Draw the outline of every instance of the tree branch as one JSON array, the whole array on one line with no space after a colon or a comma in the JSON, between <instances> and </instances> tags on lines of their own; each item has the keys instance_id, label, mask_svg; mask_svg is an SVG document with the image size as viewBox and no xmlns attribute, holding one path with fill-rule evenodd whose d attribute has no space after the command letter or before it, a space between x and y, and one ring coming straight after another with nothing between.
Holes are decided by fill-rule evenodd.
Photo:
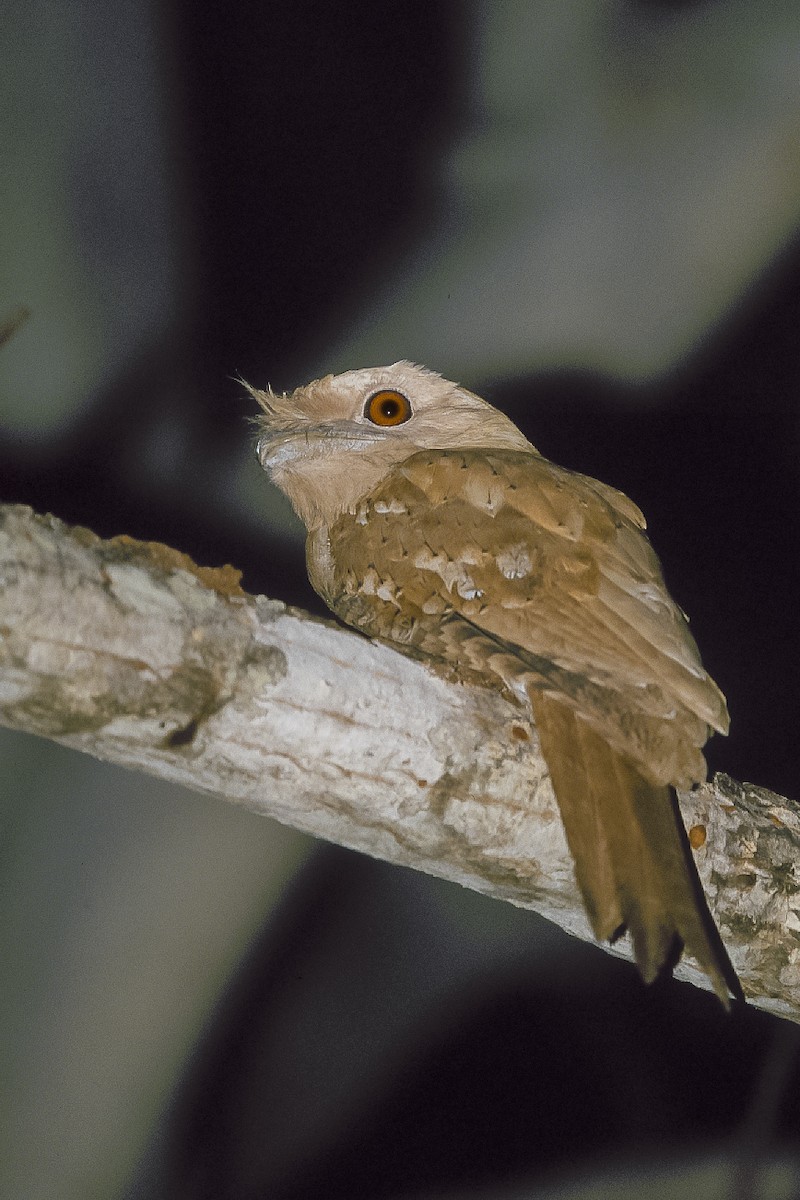
<instances>
[{"instance_id":1,"label":"tree branch","mask_svg":"<svg viewBox=\"0 0 800 1200\"><path fill-rule=\"evenodd\" d=\"M0 506L0 722L247 807L302 830L388 861L420 869L540 913L575 935L591 941L558 813L533 726L522 711L493 692L448 683L413 661L335 625L242 591L234 568L198 568L189 558L165 546L121 537L107 541L20 506ZM754 1004L800 1021L800 811L790 801L719 775L713 783L679 797L708 900L744 987ZM676 973L704 986L707 982L690 960ZM626 938L613 949L630 958Z\"/></svg>"}]
</instances>

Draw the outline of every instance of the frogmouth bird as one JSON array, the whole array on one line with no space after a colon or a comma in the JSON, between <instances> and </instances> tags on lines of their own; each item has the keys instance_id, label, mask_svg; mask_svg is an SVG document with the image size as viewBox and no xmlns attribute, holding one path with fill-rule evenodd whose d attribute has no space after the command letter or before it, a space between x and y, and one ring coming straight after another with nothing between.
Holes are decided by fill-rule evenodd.
<instances>
[{"instance_id":1,"label":"frogmouth bird","mask_svg":"<svg viewBox=\"0 0 800 1200\"><path fill-rule=\"evenodd\" d=\"M723 695L703 668L684 615L668 594L639 508L620 491L546 460L505 415L467 390L418 365L400 361L388 367L356 370L314 381L288 395L249 389L260 406L258 453L262 467L289 499L307 528L307 564L311 583L333 612L355 629L447 670L458 679L498 688L530 708L554 789L587 913L597 939L614 939L628 929L642 978L650 982L686 948L706 973L724 1004L741 990L702 896L673 789L691 787L707 775L701 748L712 731L727 732L728 716Z\"/></svg>"}]
</instances>

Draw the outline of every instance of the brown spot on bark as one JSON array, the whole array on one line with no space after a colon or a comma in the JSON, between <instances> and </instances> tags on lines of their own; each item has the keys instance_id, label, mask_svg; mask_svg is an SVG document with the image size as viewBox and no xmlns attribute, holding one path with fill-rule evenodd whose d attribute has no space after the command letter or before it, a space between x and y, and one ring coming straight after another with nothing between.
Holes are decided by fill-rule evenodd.
<instances>
[{"instance_id":1,"label":"brown spot on bark","mask_svg":"<svg viewBox=\"0 0 800 1200\"><path fill-rule=\"evenodd\" d=\"M186 554L162 543L152 541L143 542L126 535L120 535L109 540L108 544L123 550L131 560L145 560L165 571L184 570L194 575L202 585L216 592L223 597L240 597L246 595L240 585L241 572L229 564L219 567L207 567L199 566Z\"/></svg>"},{"instance_id":2,"label":"brown spot on bark","mask_svg":"<svg viewBox=\"0 0 800 1200\"><path fill-rule=\"evenodd\" d=\"M198 719L192 718L186 725L173 731L165 738L164 745L168 748L180 748L189 745L194 739L198 730Z\"/></svg>"},{"instance_id":3,"label":"brown spot on bark","mask_svg":"<svg viewBox=\"0 0 800 1200\"><path fill-rule=\"evenodd\" d=\"M688 836L691 848L694 850L698 850L705 844L707 837L706 827L701 824L696 824L689 829Z\"/></svg>"}]
</instances>

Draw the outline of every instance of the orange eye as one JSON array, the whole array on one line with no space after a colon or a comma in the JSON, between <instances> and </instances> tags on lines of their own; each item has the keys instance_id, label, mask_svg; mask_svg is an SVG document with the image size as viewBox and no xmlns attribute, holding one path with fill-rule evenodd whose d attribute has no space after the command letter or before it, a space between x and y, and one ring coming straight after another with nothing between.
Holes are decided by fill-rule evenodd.
<instances>
[{"instance_id":1,"label":"orange eye","mask_svg":"<svg viewBox=\"0 0 800 1200\"><path fill-rule=\"evenodd\" d=\"M412 411L410 403L406 396L396 390L381 390L368 399L365 407L364 414L374 424L385 427L396 426L405 422L411 417Z\"/></svg>"}]
</instances>

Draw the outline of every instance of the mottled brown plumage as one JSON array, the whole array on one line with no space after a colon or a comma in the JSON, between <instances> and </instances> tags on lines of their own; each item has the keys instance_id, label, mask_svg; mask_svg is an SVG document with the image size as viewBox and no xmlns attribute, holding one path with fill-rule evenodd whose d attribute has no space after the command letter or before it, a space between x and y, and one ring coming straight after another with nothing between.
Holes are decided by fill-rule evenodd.
<instances>
[{"instance_id":1,"label":"mottled brown plumage","mask_svg":"<svg viewBox=\"0 0 800 1200\"><path fill-rule=\"evenodd\" d=\"M706 777L702 746L712 730L727 732L725 699L704 670L684 616L668 595L639 510L627 497L602 483L559 467L543 458L510 421L486 402L423 368L399 364L324 378L285 397L253 391L263 410L259 448L261 463L293 503L308 528L307 559L311 583L341 620L461 679L499 688L531 707L576 866L576 873L595 935L606 940L629 928L642 977L651 981L683 944L706 971L723 1002L738 986L702 898L672 789L691 786Z\"/></svg>"}]
</instances>

